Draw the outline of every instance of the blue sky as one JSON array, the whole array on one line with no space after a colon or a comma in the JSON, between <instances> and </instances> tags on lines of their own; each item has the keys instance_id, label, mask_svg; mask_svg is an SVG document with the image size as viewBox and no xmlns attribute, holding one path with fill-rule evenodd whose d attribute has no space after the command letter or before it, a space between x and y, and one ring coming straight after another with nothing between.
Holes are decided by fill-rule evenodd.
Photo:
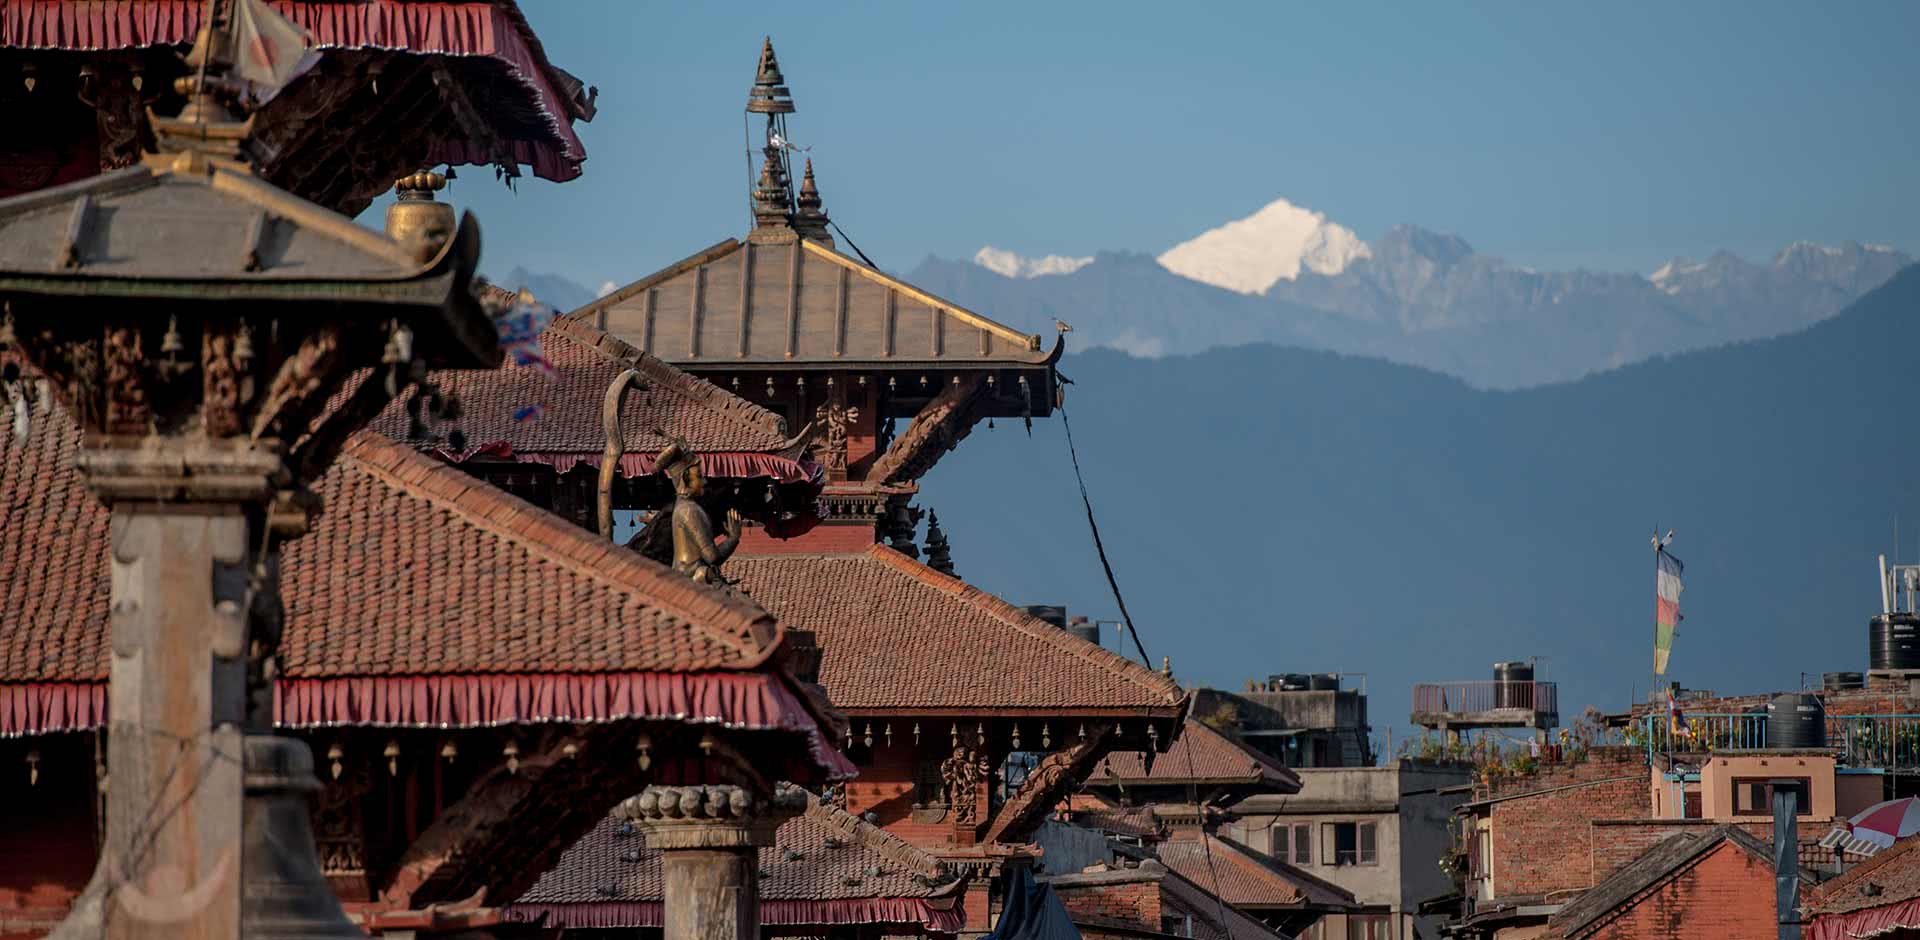
<instances>
[{"instance_id":1,"label":"blue sky","mask_svg":"<svg viewBox=\"0 0 1920 940\"><path fill-rule=\"evenodd\" d=\"M747 227L741 110L762 35L771 34L798 104L790 135L812 151L829 212L880 266L905 271L929 254L965 258L986 242L1026 253L1155 252L1279 197L1322 211L1370 240L1401 221L1461 234L1479 250L1540 267L1650 270L1671 256L1729 251L1760 260L1792 240L1880 242L1920 252L1919 3L1472 4L1090 3L657 4L616 0L521 0L553 60L601 89L599 119L580 128L590 154L584 178L560 186L529 180L510 194L481 169L462 176L449 195L482 219L486 269L500 274L517 264L594 285L631 280Z\"/></svg>"}]
</instances>

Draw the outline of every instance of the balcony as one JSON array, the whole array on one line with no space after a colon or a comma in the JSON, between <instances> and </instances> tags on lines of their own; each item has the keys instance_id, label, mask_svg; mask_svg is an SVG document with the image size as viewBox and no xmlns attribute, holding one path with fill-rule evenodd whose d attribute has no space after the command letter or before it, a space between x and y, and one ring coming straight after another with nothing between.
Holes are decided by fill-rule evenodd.
<instances>
[{"instance_id":1,"label":"balcony","mask_svg":"<svg viewBox=\"0 0 1920 940\"><path fill-rule=\"evenodd\" d=\"M1492 727L1552 728L1559 722L1555 684L1551 682L1486 680L1415 684L1412 697L1412 723L1435 730L1461 730Z\"/></svg>"},{"instance_id":2,"label":"balcony","mask_svg":"<svg viewBox=\"0 0 1920 940\"><path fill-rule=\"evenodd\" d=\"M1920 714L1890 714L1882 715L1830 715L1826 717L1828 747L1836 751L1841 765L1850 767L1907 770L1920 769ZM1671 750L1692 752L1767 748L1766 732L1767 716L1763 713L1682 713L1685 730L1677 737L1672 734L1666 714L1657 713L1638 716L1629 733L1647 746L1650 755Z\"/></svg>"}]
</instances>

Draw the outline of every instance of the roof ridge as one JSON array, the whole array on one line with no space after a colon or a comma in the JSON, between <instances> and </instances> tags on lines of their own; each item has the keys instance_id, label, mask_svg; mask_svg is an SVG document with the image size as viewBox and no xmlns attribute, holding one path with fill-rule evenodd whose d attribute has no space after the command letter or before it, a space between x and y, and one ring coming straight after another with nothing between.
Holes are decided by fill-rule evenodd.
<instances>
[{"instance_id":1,"label":"roof ridge","mask_svg":"<svg viewBox=\"0 0 1920 940\"><path fill-rule=\"evenodd\" d=\"M1229 853L1262 870L1289 879L1297 879L1357 902L1357 896L1347 889L1282 860L1263 855L1231 839L1214 834L1207 834L1207 838L1220 846Z\"/></svg>"},{"instance_id":2,"label":"roof ridge","mask_svg":"<svg viewBox=\"0 0 1920 940\"><path fill-rule=\"evenodd\" d=\"M812 822L835 830L858 841L867 848L924 876L942 879L951 873L945 863L920 848L841 808L829 803L810 791L806 791L809 799L804 815Z\"/></svg>"},{"instance_id":3,"label":"roof ridge","mask_svg":"<svg viewBox=\"0 0 1920 940\"><path fill-rule=\"evenodd\" d=\"M684 272L719 259L742 247L746 243L731 237L723 240L589 302L581 307L557 317L555 321L583 322L588 314L618 303Z\"/></svg>"},{"instance_id":4,"label":"roof ridge","mask_svg":"<svg viewBox=\"0 0 1920 940\"><path fill-rule=\"evenodd\" d=\"M1033 351L1041 350L1041 337L1037 334L1024 333L961 305L945 299L896 277L854 260L833 248L810 239L803 239L799 242L804 248L869 279L898 291L935 309L944 311L969 324L998 334L1004 339L1015 342Z\"/></svg>"},{"instance_id":5,"label":"roof ridge","mask_svg":"<svg viewBox=\"0 0 1920 940\"><path fill-rule=\"evenodd\" d=\"M639 371L655 384L710 408L722 416L784 439L787 435L782 419L776 414L706 380L693 375L620 339L608 332L578 320L555 318L543 333L543 341L548 333L572 341L618 365L622 365Z\"/></svg>"},{"instance_id":6,"label":"roof ridge","mask_svg":"<svg viewBox=\"0 0 1920 940\"><path fill-rule=\"evenodd\" d=\"M745 659L734 668L753 669L769 661L784 637L784 628L759 605L706 589L633 552L594 537L549 512L374 431L361 430L351 436L341 451L357 468L383 482L448 511L567 570L626 592L641 592L649 604L666 609L719 644L741 651ZM709 619L739 624L740 635L729 635L706 626ZM771 624L770 637L764 644L753 641L763 622ZM537 535L504 523L508 520L534 530ZM579 543L576 551L561 550L568 541Z\"/></svg>"},{"instance_id":7,"label":"roof ridge","mask_svg":"<svg viewBox=\"0 0 1920 940\"><path fill-rule=\"evenodd\" d=\"M1186 698L1185 690L1169 678L1103 647L1090 643L1039 619L999 597L952 576L943 574L883 544L875 544L866 551L867 557L876 559L925 584L984 610L1026 634L1123 676L1146 688L1162 693L1169 704L1177 704Z\"/></svg>"},{"instance_id":8,"label":"roof ridge","mask_svg":"<svg viewBox=\"0 0 1920 940\"><path fill-rule=\"evenodd\" d=\"M1190 733L1193 728L1199 728L1252 759L1256 763L1270 770L1278 771L1282 776L1298 781L1298 775L1290 768L1270 755L1248 745L1243 741L1216 728L1199 719L1189 716L1184 723L1187 727L1186 733ZM1249 776L1255 778L1261 777L1258 767L1251 769Z\"/></svg>"},{"instance_id":9,"label":"roof ridge","mask_svg":"<svg viewBox=\"0 0 1920 940\"><path fill-rule=\"evenodd\" d=\"M1653 890L1702 862L1721 842L1731 842L1738 848L1770 862L1769 853L1755 837L1736 826L1722 823L1705 832L1693 833L1677 832L1653 844L1640 855L1569 902L1553 919L1560 922L1562 915L1572 915L1557 925L1562 934L1569 937L1609 923L1620 916L1625 906L1645 897ZM1615 881L1620 882L1615 890L1602 894L1600 889ZM1674 852L1673 858L1661 858L1655 854L1664 851ZM1594 910L1582 910L1582 902Z\"/></svg>"}]
</instances>

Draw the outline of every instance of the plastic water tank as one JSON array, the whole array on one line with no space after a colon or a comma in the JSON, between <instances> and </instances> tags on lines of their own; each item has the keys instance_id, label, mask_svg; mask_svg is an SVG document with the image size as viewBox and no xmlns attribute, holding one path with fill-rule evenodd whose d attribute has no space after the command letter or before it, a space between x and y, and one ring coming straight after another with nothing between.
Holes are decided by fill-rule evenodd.
<instances>
[{"instance_id":1,"label":"plastic water tank","mask_svg":"<svg viewBox=\"0 0 1920 940\"><path fill-rule=\"evenodd\" d=\"M1875 616L1870 621L1870 670L1920 670L1920 614L1899 612Z\"/></svg>"},{"instance_id":2,"label":"plastic water tank","mask_svg":"<svg viewBox=\"0 0 1920 940\"><path fill-rule=\"evenodd\" d=\"M1826 691L1841 691L1858 690L1864 688L1865 682L1864 674L1860 672L1829 672L1823 674L1822 688Z\"/></svg>"},{"instance_id":3,"label":"plastic water tank","mask_svg":"<svg viewBox=\"0 0 1920 940\"><path fill-rule=\"evenodd\" d=\"M1826 718L1824 706L1818 696L1805 692L1793 692L1776 695L1767 703L1766 746L1770 748L1821 748L1826 746Z\"/></svg>"},{"instance_id":4,"label":"plastic water tank","mask_svg":"<svg viewBox=\"0 0 1920 940\"><path fill-rule=\"evenodd\" d=\"M1501 684L1496 687L1496 708L1521 708L1526 709L1534 707L1533 686L1534 666L1528 661L1510 661L1493 664L1494 679Z\"/></svg>"}]
</instances>

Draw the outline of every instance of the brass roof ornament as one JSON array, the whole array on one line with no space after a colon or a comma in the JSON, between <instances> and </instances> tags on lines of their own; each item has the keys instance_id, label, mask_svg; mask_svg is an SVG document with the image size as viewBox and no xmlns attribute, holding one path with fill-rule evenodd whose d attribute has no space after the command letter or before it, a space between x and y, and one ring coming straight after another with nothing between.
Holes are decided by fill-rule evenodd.
<instances>
[{"instance_id":1,"label":"brass roof ornament","mask_svg":"<svg viewBox=\"0 0 1920 940\"><path fill-rule=\"evenodd\" d=\"M754 83L750 89L746 112L772 115L794 113L796 109L779 66L770 38L766 37L760 54Z\"/></svg>"},{"instance_id":2,"label":"brass roof ornament","mask_svg":"<svg viewBox=\"0 0 1920 940\"><path fill-rule=\"evenodd\" d=\"M778 147L770 144L765 148L765 157L759 180L753 191L753 212L755 229L790 229L790 214L792 207L792 196L782 153Z\"/></svg>"},{"instance_id":3,"label":"brass roof ornament","mask_svg":"<svg viewBox=\"0 0 1920 940\"><path fill-rule=\"evenodd\" d=\"M797 208L792 221L792 227L803 237L831 245L832 239L829 233L829 218L823 207L823 201L818 190L810 157L805 162L801 186L796 201Z\"/></svg>"},{"instance_id":4,"label":"brass roof ornament","mask_svg":"<svg viewBox=\"0 0 1920 940\"><path fill-rule=\"evenodd\" d=\"M434 194L446 186L447 176L428 170L419 170L395 181L396 201L388 207L385 223L386 234L421 262L430 261L452 235L456 227L454 211L451 205L437 201Z\"/></svg>"}]
</instances>

